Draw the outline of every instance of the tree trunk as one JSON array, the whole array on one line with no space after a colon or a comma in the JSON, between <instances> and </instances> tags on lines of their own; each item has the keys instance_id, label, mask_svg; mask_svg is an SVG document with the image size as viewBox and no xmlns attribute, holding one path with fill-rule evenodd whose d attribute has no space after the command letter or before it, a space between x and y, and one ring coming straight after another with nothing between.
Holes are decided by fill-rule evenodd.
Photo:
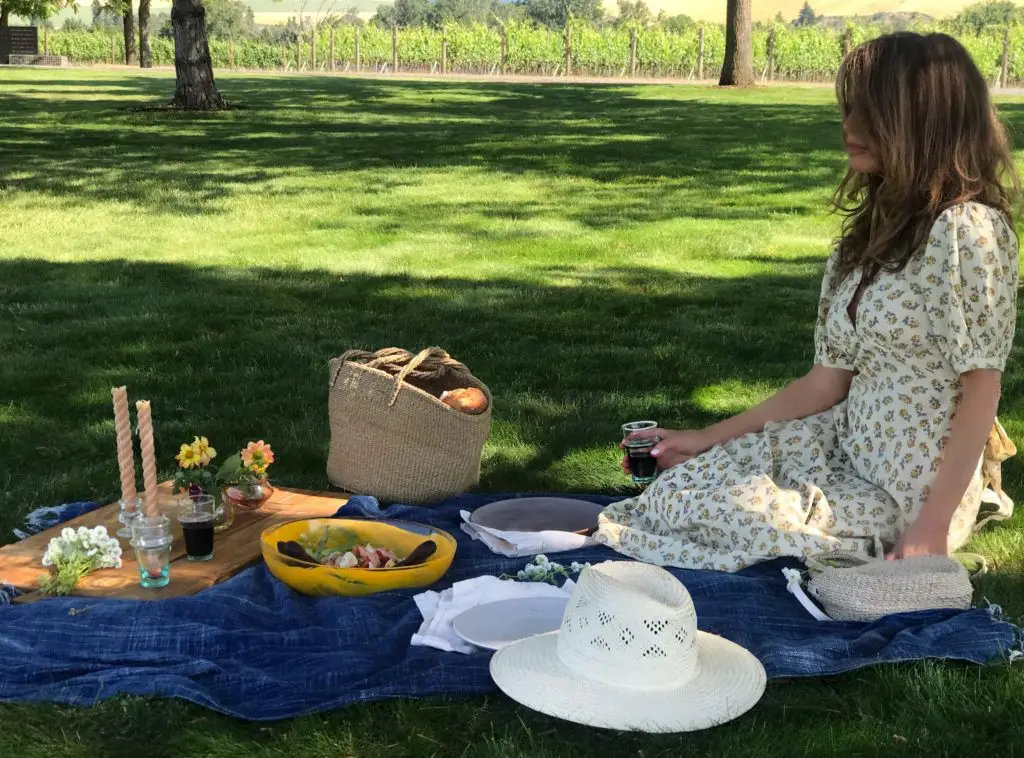
<instances>
[{"instance_id":1,"label":"tree trunk","mask_svg":"<svg viewBox=\"0 0 1024 758\"><path fill-rule=\"evenodd\" d=\"M173 105L182 108L198 110L214 110L228 107L215 85L208 42L205 30L205 9L202 0L173 0L171 15L175 44L176 89Z\"/></svg>"},{"instance_id":2,"label":"tree trunk","mask_svg":"<svg viewBox=\"0 0 1024 758\"><path fill-rule=\"evenodd\" d=\"M135 42L135 21L132 7L129 2L123 15L123 28L125 51L125 64L131 66L137 65L138 61L138 57Z\"/></svg>"},{"instance_id":3,"label":"tree trunk","mask_svg":"<svg viewBox=\"0 0 1024 758\"><path fill-rule=\"evenodd\" d=\"M751 0L727 0L726 39L725 56L719 84L723 86L734 86L745 87L754 85L752 45L752 19Z\"/></svg>"},{"instance_id":4,"label":"tree trunk","mask_svg":"<svg viewBox=\"0 0 1024 758\"><path fill-rule=\"evenodd\" d=\"M4 4L0 4L0 27L9 27L10 6Z\"/></svg>"},{"instance_id":5,"label":"tree trunk","mask_svg":"<svg viewBox=\"0 0 1024 758\"><path fill-rule=\"evenodd\" d=\"M139 28L140 68L153 68L153 56L150 35L150 0L139 0L139 7L138 24Z\"/></svg>"}]
</instances>

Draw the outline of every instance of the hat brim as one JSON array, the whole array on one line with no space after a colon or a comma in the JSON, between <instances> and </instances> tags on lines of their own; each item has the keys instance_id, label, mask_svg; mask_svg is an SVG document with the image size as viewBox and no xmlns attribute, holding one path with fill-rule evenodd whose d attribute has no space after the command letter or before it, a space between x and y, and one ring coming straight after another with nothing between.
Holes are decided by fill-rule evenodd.
<instances>
[{"instance_id":1,"label":"hat brim","mask_svg":"<svg viewBox=\"0 0 1024 758\"><path fill-rule=\"evenodd\" d=\"M558 631L519 641L497 651L490 661L490 672L496 684L509 697L532 709L558 718L585 725L618 730L663 733L695 731L727 722L743 714L758 702L766 687L766 673L760 661L747 650L727 639L698 631L698 654L701 670L696 678L675 688L642 689L635 686L618 686L578 677L563 664L557 654Z\"/></svg>"}]
</instances>

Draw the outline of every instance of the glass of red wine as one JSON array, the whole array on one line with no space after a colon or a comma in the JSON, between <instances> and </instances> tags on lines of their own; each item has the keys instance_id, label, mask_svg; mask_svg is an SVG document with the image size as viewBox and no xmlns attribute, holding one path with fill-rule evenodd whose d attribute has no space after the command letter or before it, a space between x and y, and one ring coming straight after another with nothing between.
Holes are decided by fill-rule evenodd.
<instances>
[{"instance_id":1,"label":"glass of red wine","mask_svg":"<svg viewBox=\"0 0 1024 758\"><path fill-rule=\"evenodd\" d=\"M192 561L204 561L212 559L213 555L214 529L217 513L214 496L207 494L185 497L179 501L178 518L183 533L187 560Z\"/></svg>"},{"instance_id":2,"label":"glass of red wine","mask_svg":"<svg viewBox=\"0 0 1024 758\"><path fill-rule=\"evenodd\" d=\"M640 485L648 484L657 477L657 460L651 455L651 451L661 439L652 433L658 426L657 421L633 421L622 425L623 440L622 445L626 451L628 466L634 483ZM641 434L648 431L650 434Z\"/></svg>"}]
</instances>

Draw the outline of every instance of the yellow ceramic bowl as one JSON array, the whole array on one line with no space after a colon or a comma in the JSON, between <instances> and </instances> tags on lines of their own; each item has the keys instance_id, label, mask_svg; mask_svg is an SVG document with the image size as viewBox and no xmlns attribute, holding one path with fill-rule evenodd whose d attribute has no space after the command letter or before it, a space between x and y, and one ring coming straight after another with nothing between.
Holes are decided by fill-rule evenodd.
<instances>
[{"instance_id":1,"label":"yellow ceramic bowl","mask_svg":"<svg viewBox=\"0 0 1024 758\"><path fill-rule=\"evenodd\" d=\"M270 573L296 591L309 596L361 596L389 590L426 587L441 578L449 568L456 552L456 542L450 534L427 525L402 521L372 521L321 518L295 521L268 528L261 533L261 551ZM324 528L329 529L325 547L329 549L348 550L357 545L369 544L392 550L401 560L423 541L431 540L438 546L435 552L424 564L386 569L339 568L305 563L281 554L277 548L278 541L299 541L300 536L308 534L318 544Z\"/></svg>"}]
</instances>

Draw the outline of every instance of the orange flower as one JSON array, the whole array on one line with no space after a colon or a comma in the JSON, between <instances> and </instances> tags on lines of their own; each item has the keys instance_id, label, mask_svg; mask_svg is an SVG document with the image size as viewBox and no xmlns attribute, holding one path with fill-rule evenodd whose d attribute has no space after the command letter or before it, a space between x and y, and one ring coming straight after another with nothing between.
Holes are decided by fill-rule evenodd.
<instances>
[{"instance_id":1,"label":"orange flower","mask_svg":"<svg viewBox=\"0 0 1024 758\"><path fill-rule=\"evenodd\" d=\"M261 440L257 442L250 442L241 452L241 459L244 466L254 473L261 475L265 473L269 465L275 461L273 450L270 445Z\"/></svg>"}]
</instances>

